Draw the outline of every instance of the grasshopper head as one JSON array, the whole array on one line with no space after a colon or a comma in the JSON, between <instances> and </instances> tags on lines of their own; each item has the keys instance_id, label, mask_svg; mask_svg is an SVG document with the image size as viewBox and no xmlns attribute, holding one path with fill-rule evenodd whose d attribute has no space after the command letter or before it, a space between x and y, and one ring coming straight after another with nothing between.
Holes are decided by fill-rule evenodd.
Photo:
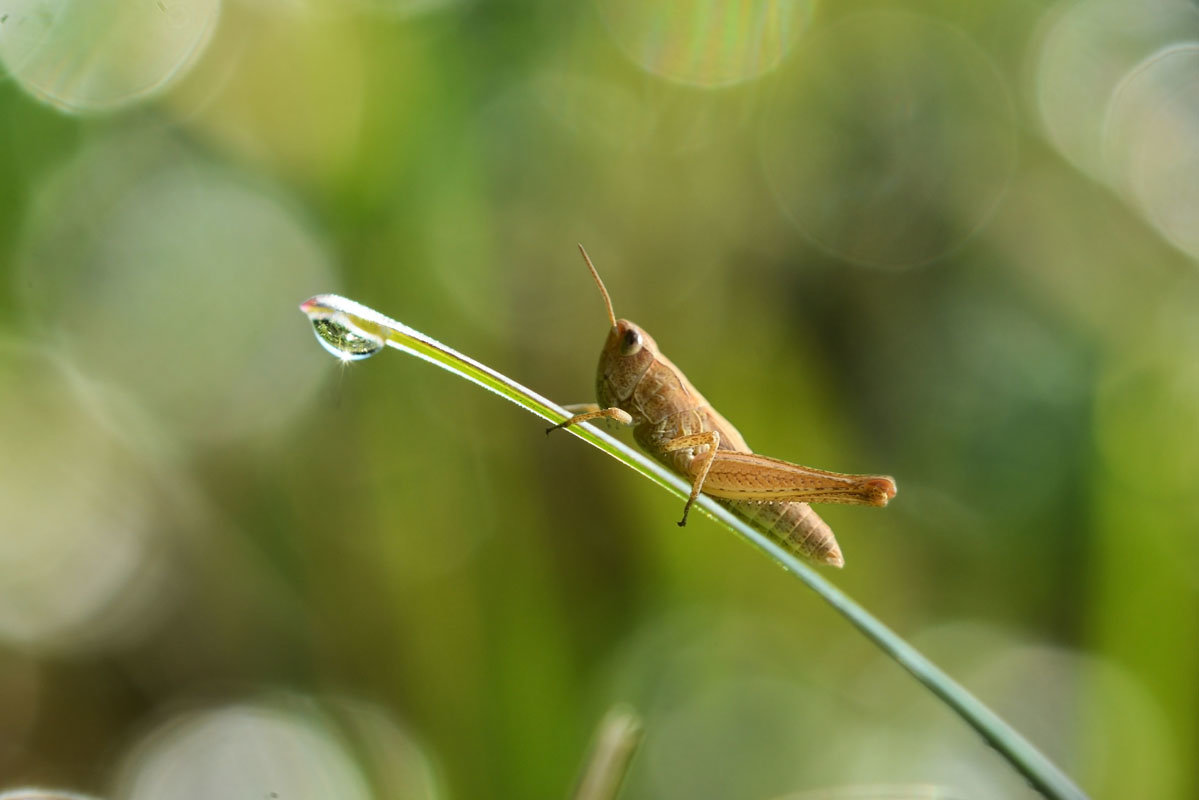
<instances>
[{"instance_id":1,"label":"grasshopper head","mask_svg":"<svg viewBox=\"0 0 1199 800\"><path fill-rule=\"evenodd\" d=\"M635 388L657 357L657 344L642 328L627 320L621 319L616 321L609 333L602 351L597 371L597 400L602 407L615 406L623 407L625 403L632 395Z\"/></svg>"}]
</instances>

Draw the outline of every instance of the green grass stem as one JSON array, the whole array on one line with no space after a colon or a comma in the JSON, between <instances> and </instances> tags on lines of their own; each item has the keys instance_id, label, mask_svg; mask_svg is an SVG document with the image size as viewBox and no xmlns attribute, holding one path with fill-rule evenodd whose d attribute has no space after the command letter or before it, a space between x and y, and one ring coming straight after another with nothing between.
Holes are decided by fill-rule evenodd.
<instances>
[{"instance_id":1,"label":"green grass stem","mask_svg":"<svg viewBox=\"0 0 1199 800\"><path fill-rule=\"evenodd\" d=\"M810 567L762 533L742 521L703 494L695 505L711 518L745 540L811 589L969 724L1043 795L1056 800L1070 800L1087 797L1073 781L1012 727L908 643ZM334 295L318 295L300 306L311 318L332 319L360 333L383 340L385 344L424 359L505 398L555 425L571 416L565 409L500 373L407 326L351 300ZM565 429L681 498L689 496L690 484L655 462L593 426L584 424Z\"/></svg>"}]
</instances>

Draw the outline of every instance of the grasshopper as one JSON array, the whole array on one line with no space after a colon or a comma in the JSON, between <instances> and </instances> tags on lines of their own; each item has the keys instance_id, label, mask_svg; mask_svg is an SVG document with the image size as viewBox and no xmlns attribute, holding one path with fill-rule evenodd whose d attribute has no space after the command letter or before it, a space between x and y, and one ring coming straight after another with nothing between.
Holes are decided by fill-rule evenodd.
<instances>
[{"instance_id":1,"label":"grasshopper","mask_svg":"<svg viewBox=\"0 0 1199 800\"><path fill-rule=\"evenodd\" d=\"M627 320L616 318L609 294L581 243L578 247L604 300L611 327L600 356L597 374L597 404L581 404L567 407L577 414L545 432L603 417L634 427L633 435L641 449L681 476L693 482L678 526L685 526L690 509L701 492L713 497L729 510L770 535L801 556L841 568L845 562L831 528L808 506L812 502L885 506L897 492L894 480L889 476L841 474L798 465L753 453L739 432L707 402L643 329Z\"/></svg>"}]
</instances>

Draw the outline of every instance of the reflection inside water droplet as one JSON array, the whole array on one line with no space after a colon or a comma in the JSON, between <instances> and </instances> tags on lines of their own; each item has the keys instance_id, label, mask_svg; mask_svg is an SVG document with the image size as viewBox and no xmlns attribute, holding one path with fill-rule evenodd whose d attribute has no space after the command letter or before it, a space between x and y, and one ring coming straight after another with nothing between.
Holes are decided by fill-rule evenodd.
<instances>
[{"instance_id":1,"label":"reflection inside water droplet","mask_svg":"<svg viewBox=\"0 0 1199 800\"><path fill-rule=\"evenodd\" d=\"M325 349L341 360L348 361L365 359L379 352L384 346L383 339L350 325L345 319L338 316L326 318L312 317L313 328L317 339Z\"/></svg>"}]
</instances>

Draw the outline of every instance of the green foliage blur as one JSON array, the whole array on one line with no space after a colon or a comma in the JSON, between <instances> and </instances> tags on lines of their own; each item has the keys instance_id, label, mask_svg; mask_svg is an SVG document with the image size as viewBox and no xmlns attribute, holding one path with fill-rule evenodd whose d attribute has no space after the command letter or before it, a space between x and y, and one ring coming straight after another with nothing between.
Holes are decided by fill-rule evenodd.
<instances>
[{"instance_id":1,"label":"green foliage blur","mask_svg":"<svg viewBox=\"0 0 1199 800\"><path fill-rule=\"evenodd\" d=\"M41 785L106 797L522 798L567 796L603 712L624 701L642 714L646 733L622 798L768 798L825 788L915 785L909 796L1022 797L1032 792L973 732L787 575L700 516L679 530L680 503L569 436L544 437L540 421L426 364L395 353L341 365L318 347L297 303L333 291L375 307L563 403L594 401L594 366L608 323L574 245L586 244L622 317L637 321L760 453L830 470L894 474L900 493L887 509L823 507L847 559L834 581L966 685L1098 797L1190 797L1199 792L1199 308L1199 16L1180 1L785 3L776 0L521 2L447 0L0 0L0 789Z\"/></svg>"}]
</instances>

